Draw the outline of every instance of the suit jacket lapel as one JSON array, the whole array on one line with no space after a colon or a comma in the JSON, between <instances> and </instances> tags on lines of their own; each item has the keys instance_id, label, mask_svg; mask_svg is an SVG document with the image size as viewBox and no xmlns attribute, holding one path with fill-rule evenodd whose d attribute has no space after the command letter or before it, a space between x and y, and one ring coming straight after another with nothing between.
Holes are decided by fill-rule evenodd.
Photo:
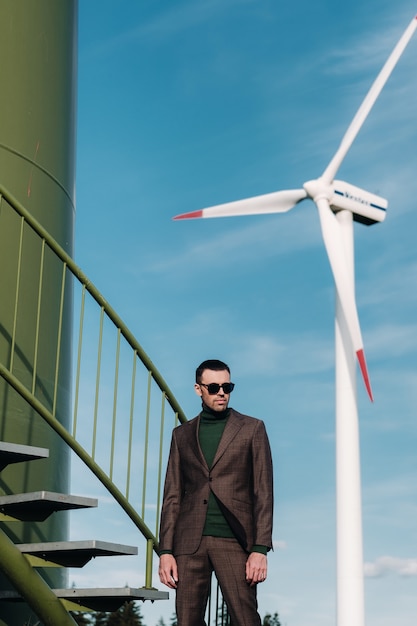
<instances>
[{"instance_id":1,"label":"suit jacket lapel","mask_svg":"<svg viewBox=\"0 0 417 626\"><path fill-rule=\"evenodd\" d=\"M190 434L192 448L197 458L202 465L208 470L208 465L202 452L199 440L199 435L200 415L198 415L196 419L192 423L192 430Z\"/></svg>"},{"instance_id":2,"label":"suit jacket lapel","mask_svg":"<svg viewBox=\"0 0 417 626\"><path fill-rule=\"evenodd\" d=\"M222 436L220 441L213 461L212 469L224 453L228 447L230 443L238 433L241 427L240 421L231 408L230 414L228 419Z\"/></svg>"}]
</instances>

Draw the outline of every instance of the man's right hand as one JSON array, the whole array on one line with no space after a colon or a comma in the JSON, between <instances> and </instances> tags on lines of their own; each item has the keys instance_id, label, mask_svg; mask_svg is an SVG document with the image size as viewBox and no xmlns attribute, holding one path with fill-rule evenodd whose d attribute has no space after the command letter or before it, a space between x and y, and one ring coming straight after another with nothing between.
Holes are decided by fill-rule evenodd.
<instances>
[{"instance_id":1,"label":"man's right hand","mask_svg":"<svg viewBox=\"0 0 417 626\"><path fill-rule=\"evenodd\" d=\"M176 589L178 580L178 575L177 564L175 559L173 555L169 554L163 554L160 558L158 574L161 582L170 588Z\"/></svg>"}]
</instances>

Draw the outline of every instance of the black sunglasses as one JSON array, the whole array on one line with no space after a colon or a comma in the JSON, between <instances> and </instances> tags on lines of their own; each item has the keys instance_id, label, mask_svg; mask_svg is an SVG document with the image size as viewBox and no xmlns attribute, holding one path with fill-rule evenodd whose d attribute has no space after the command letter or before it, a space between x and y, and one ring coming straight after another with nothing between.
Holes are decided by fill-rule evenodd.
<instances>
[{"instance_id":1,"label":"black sunglasses","mask_svg":"<svg viewBox=\"0 0 417 626\"><path fill-rule=\"evenodd\" d=\"M233 391L235 384L231 382L227 382L222 384L214 383L207 384L201 383L197 383L201 386L205 387L210 395L214 395L218 393L221 388L222 388L225 394L229 394Z\"/></svg>"}]
</instances>

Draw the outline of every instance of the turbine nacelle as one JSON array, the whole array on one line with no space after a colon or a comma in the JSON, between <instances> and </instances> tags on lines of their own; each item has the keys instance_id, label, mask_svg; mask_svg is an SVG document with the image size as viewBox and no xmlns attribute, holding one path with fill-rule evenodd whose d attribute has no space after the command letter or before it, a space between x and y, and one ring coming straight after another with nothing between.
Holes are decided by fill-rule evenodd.
<instances>
[{"instance_id":1,"label":"turbine nacelle","mask_svg":"<svg viewBox=\"0 0 417 626\"><path fill-rule=\"evenodd\" d=\"M369 225L385 220L388 201L384 198L370 192L362 189L344 181L334 180L332 185L333 189L333 196L330 201L330 205L333 211L344 210L348 210L352 212L355 220L364 224Z\"/></svg>"},{"instance_id":2,"label":"turbine nacelle","mask_svg":"<svg viewBox=\"0 0 417 626\"><path fill-rule=\"evenodd\" d=\"M315 202L321 198L325 198L329 204L333 212L337 212L341 210L347 210L353 213L354 220L362 223L368 225L384 221L388 204L386 199L344 181L335 180L328 185L321 176L320 178L306 182L303 186L308 196Z\"/></svg>"}]
</instances>

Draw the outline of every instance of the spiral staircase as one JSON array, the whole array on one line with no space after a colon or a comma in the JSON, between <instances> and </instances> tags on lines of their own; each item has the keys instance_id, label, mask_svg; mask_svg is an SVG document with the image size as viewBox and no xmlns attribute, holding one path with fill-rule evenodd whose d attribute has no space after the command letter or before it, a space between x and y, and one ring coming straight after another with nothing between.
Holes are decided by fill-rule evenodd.
<instances>
[{"instance_id":1,"label":"spiral staircase","mask_svg":"<svg viewBox=\"0 0 417 626\"><path fill-rule=\"evenodd\" d=\"M72 259L17 200L0 185L0 234L16 233L15 255L7 261L15 268L15 281L2 295L13 302L13 321L8 325L12 330L6 333L1 318L0 324L8 355L6 362L0 362L0 375L3 380L0 400L4 403L4 396L14 394L31 412L31 420L42 420L69 456L83 491L98 484L106 502L106 514L101 514L98 498L47 491L41 483L27 493L10 493L8 479L17 466L23 466L29 477L35 465L51 463L49 449L29 441L26 433L11 442L0 435L0 516L0 570L11 584L11 589L0 590L0 602L26 602L44 625L59 626L74 624L71 611L114 611L128 600L165 600L169 594L154 587L154 555L158 553L158 530L164 469L172 428L187 419L160 373L116 313ZM48 584L47 568L80 568L109 557L139 559L138 572L143 572L143 579L138 587L98 587L55 589ZM72 510L71 519L85 511L98 509L98 517L89 521L84 512L83 528L101 528L108 515L109 498L121 517L115 541L84 538L68 541L49 540L39 529L40 542L16 543L13 538L13 522L41 528L44 521ZM29 364L20 350L19 321L25 263L32 262L38 258L37 284L34 288L33 310L24 312L32 320L34 357ZM45 299L56 302L58 318L50 359L53 363L54 378L47 389L39 376L36 354L50 347L42 345L41 327ZM71 341L74 358L71 364L72 392L67 415L62 415L62 408L58 401L62 346L69 307L71 311ZM119 544L119 538L129 534L133 526L136 530L139 546ZM60 286L52 291L47 277L52 265L55 276L60 275ZM30 255L25 252L28 245L32 247Z\"/></svg>"}]
</instances>

